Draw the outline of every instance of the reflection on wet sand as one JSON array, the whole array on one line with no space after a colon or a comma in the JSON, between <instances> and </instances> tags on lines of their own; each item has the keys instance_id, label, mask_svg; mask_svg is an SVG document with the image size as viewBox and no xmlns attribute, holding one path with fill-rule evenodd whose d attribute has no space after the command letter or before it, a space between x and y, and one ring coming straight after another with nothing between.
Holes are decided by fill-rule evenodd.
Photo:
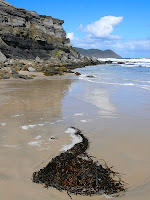
<instances>
[{"instance_id":1,"label":"reflection on wet sand","mask_svg":"<svg viewBox=\"0 0 150 200\"><path fill-rule=\"evenodd\" d=\"M6 95L10 96L11 100L9 102L5 102L1 103L1 116L2 116L4 112L8 117L10 116L21 115L25 113L26 115L29 119L34 115L37 119L40 117L47 117L51 115L53 117L57 117L55 116L61 115L61 102L63 98L67 92L71 84L71 80L67 79L69 80L65 80L64 79L63 84L61 80L38 81L18 82L10 84L8 84L9 89L8 90L6 89L5 95ZM16 90L12 92L11 93L10 89L16 88Z\"/></svg>"},{"instance_id":2,"label":"reflection on wet sand","mask_svg":"<svg viewBox=\"0 0 150 200\"><path fill-rule=\"evenodd\" d=\"M108 92L103 88L95 88L89 93L88 91L87 97L87 101L91 103L99 108L99 111L98 112L100 116L107 118L112 118L116 116L117 116L117 110L115 106L115 105L112 104L110 100Z\"/></svg>"},{"instance_id":3,"label":"reflection on wet sand","mask_svg":"<svg viewBox=\"0 0 150 200\"><path fill-rule=\"evenodd\" d=\"M98 159L103 159L107 162L108 166L114 166L113 170L122 173L122 178L128 185L128 190L125 195L119 198L121 200L149 200L150 192L150 175L149 177L150 161L149 157L150 151L150 133L149 135L150 126L149 121L150 117L147 113L149 109L149 103L150 95L149 93L133 90L129 88L119 88L121 87L114 88L96 84L92 84L87 82L80 82L75 83L74 89L71 93L75 100L74 101L73 107L77 114L79 121L72 119L74 126L79 128L84 131L84 132L91 142L89 151L90 155L94 155ZM89 123L80 123L80 120L85 120ZM81 88L79 94L76 93L77 88ZM67 105L64 104L64 113L67 109Z\"/></svg>"},{"instance_id":4,"label":"reflection on wet sand","mask_svg":"<svg viewBox=\"0 0 150 200\"><path fill-rule=\"evenodd\" d=\"M73 80L69 79L64 80L39 80L24 82L26 81L13 81L7 83L1 82L1 91L2 99L0 96L0 109L1 113L0 118L0 161L1 165L0 170L0 194L1 198L6 200L35 199L46 199L50 194L43 189L33 185L31 181L31 177L34 170L48 162L48 160L57 155L62 145L65 144L67 137L65 139L63 135L65 133L66 127L59 123L61 116L61 111L62 101L69 89ZM59 136L59 139L53 140L50 138L54 135ZM51 125L55 122L55 126ZM24 129L21 127L29 127Z\"/></svg>"},{"instance_id":5,"label":"reflection on wet sand","mask_svg":"<svg viewBox=\"0 0 150 200\"><path fill-rule=\"evenodd\" d=\"M89 153L99 159L104 159L109 166L114 166L114 170L123 174L122 179L129 184L129 188L125 195L118 199L123 200L149 200L150 192L150 175L149 177L150 161L149 157L150 153L150 133L149 135L150 126L149 122L150 116L144 117L146 112L148 114L150 94L145 92L137 91L126 88L114 88L80 81L65 79L67 80L27 81L13 81L6 84L0 82L0 109L1 113L0 118L0 161L1 165L0 170L0 197L5 200L43 200L48 199L53 200L57 199L64 200L70 199L67 195L51 188L47 190L40 186L32 183L31 178L33 172L37 171L43 167L54 157L60 154L60 150L64 144L68 145L71 143L69 135L65 133L69 126L74 126L81 129L90 142L90 146ZM105 200L106 196L97 196L89 197L73 196L73 200ZM129 95L125 99L122 93ZM136 109L136 113L132 112Z\"/></svg>"}]
</instances>

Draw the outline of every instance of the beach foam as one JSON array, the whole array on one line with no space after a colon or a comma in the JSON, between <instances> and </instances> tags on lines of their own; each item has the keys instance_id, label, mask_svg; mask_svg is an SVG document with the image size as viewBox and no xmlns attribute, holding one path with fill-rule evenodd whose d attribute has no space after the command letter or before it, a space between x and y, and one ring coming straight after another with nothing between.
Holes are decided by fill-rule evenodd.
<instances>
[{"instance_id":1,"label":"beach foam","mask_svg":"<svg viewBox=\"0 0 150 200\"><path fill-rule=\"evenodd\" d=\"M20 116L23 116L25 114L18 115L20 114L17 114L10 117L15 118Z\"/></svg>"},{"instance_id":2,"label":"beach foam","mask_svg":"<svg viewBox=\"0 0 150 200\"><path fill-rule=\"evenodd\" d=\"M74 116L83 116L85 114L83 113L75 113Z\"/></svg>"},{"instance_id":3,"label":"beach foam","mask_svg":"<svg viewBox=\"0 0 150 200\"><path fill-rule=\"evenodd\" d=\"M40 141L32 141L28 143L28 145L33 146L40 146L42 143L41 139Z\"/></svg>"},{"instance_id":4,"label":"beach foam","mask_svg":"<svg viewBox=\"0 0 150 200\"><path fill-rule=\"evenodd\" d=\"M117 62L122 62L125 64L118 64L120 65L124 67L134 67L132 66L139 67L150 67L150 59L146 58L141 58L137 59L133 58L135 59L123 59L107 58L99 58L99 60L106 61L112 61L112 64L117 64L119 63Z\"/></svg>"},{"instance_id":5,"label":"beach foam","mask_svg":"<svg viewBox=\"0 0 150 200\"><path fill-rule=\"evenodd\" d=\"M5 126L6 126L6 123L0 123L0 125Z\"/></svg>"},{"instance_id":6,"label":"beach foam","mask_svg":"<svg viewBox=\"0 0 150 200\"><path fill-rule=\"evenodd\" d=\"M72 139L71 138L72 142L72 143L68 145L63 145L63 146L60 151L66 151L70 149L76 144L82 142L82 140L81 136L77 135L79 136L75 135L76 131L76 130L72 128L69 128L64 132L70 134L70 136Z\"/></svg>"},{"instance_id":7,"label":"beach foam","mask_svg":"<svg viewBox=\"0 0 150 200\"><path fill-rule=\"evenodd\" d=\"M93 83L106 85L130 87L134 87L146 90L150 90L150 68L140 67L139 66L140 63L137 64L134 59L131 59L133 63L132 64L126 59L123 59L124 62L124 60L127 62L124 64L117 64L118 61L119 63L119 60L117 60L116 64L105 65L89 66L85 68L77 70L81 73L81 76L79 76L79 79ZM95 78L90 78L88 77L89 75L92 76L96 77ZM143 62L142 58L141 61ZM149 62L149 66L150 64L150 62ZM149 58L148 61L150 60ZM126 66L128 67L123 67Z\"/></svg>"},{"instance_id":8,"label":"beach foam","mask_svg":"<svg viewBox=\"0 0 150 200\"><path fill-rule=\"evenodd\" d=\"M40 134L39 137L38 135L35 139L37 140L41 138Z\"/></svg>"},{"instance_id":9,"label":"beach foam","mask_svg":"<svg viewBox=\"0 0 150 200\"><path fill-rule=\"evenodd\" d=\"M22 129L24 130L28 130L30 128L34 128L38 126L41 126L39 127L44 126L44 122L43 124L34 124L21 126Z\"/></svg>"},{"instance_id":10,"label":"beach foam","mask_svg":"<svg viewBox=\"0 0 150 200\"><path fill-rule=\"evenodd\" d=\"M88 121L86 120L80 120L80 122L85 123Z\"/></svg>"}]
</instances>

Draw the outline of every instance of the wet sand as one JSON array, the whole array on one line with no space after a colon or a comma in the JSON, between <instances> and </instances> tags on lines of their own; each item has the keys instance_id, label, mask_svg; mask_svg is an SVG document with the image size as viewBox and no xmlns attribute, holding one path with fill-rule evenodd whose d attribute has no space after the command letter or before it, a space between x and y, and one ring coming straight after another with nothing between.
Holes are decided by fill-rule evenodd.
<instances>
[{"instance_id":1,"label":"wet sand","mask_svg":"<svg viewBox=\"0 0 150 200\"><path fill-rule=\"evenodd\" d=\"M71 143L69 135L65 133L69 126L73 126L80 128L89 139L91 143L88 152L98 159L104 159L109 166L114 166L114 171L122 172L122 179L128 183L128 190L125 195L119 198L121 200L149 200L150 192L150 161L149 157L150 153L150 133L149 135L150 126L149 122L150 118L150 103L149 105L150 94L140 90L135 90L128 88L117 88L89 83L72 77L65 78L48 80L32 80L26 81L20 80L0 81L0 161L1 165L0 170L0 193L1 199L8 200L25 200L32 199L41 200L48 199L52 200L57 199L65 200L71 198L64 192L60 192L52 188L44 189L42 185L35 184L31 182L32 173L45 166L52 158L59 154L63 145ZM82 197L72 195L73 199L91 200L106 199L104 196ZM52 136L57 139L51 140Z\"/></svg>"}]
</instances>

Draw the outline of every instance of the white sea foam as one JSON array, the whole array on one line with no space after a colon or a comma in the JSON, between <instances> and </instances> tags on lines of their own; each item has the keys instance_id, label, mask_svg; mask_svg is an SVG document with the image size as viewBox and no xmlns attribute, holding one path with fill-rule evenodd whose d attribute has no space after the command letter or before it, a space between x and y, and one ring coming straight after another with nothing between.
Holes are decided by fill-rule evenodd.
<instances>
[{"instance_id":1,"label":"white sea foam","mask_svg":"<svg viewBox=\"0 0 150 200\"><path fill-rule=\"evenodd\" d=\"M98 80L93 80L87 79L82 77L82 79L83 79L89 82L97 83L109 85L114 85L118 86L116 85L121 86L130 86L139 88L147 90L150 90L150 85L142 85L139 83L146 83L150 84L150 81L135 80L133 80L134 83L129 82L131 83L127 83L113 82L109 82L101 81L97 79ZM124 79L124 81L132 81L130 80ZM135 83L136 82L138 83Z\"/></svg>"},{"instance_id":2,"label":"white sea foam","mask_svg":"<svg viewBox=\"0 0 150 200\"><path fill-rule=\"evenodd\" d=\"M72 139L71 138L72 142L72 143L68 145L63 145L63 146L60 151L66 151L70 149L76 144L82 142L82 137L78 135L75 135L76 131L76 130L72 128L68 128L65 132L69 134L70 134L70 135Z\"/></svg>"},{"instance_id":3,"label":"white sea foam","mask_svg":"<svg viewBox=\"0 0 150 200\"><path fill-rule=\"evenodd\" d=\"M150 58L132 58L126 59L120 58L122 59L112 58L99 58L99 60L106 61L121 62L119 61L126 62L131 62L135 63L139 62L150 63Z\"/></svg>"},{"instance_id":4,"label":"white sea foam","mask_svg":"<svg viewBox=\"0 0 150 200\"><path fill-rule=\"evenodd\" d=\"M37 126L38 125L31 125L33 124L27 126L30 128L33 128Z\"/></svg>"},{"instance_id":5,"label":"white sea foam","mask_svg":"<svg viewBox=\"0 0 150 200\"><path fill-rule=\"evenodd\" d=\"M88 121L86 120L79 120L83 123L86 123Z\"/></svg>"},{"instance_id":6,"label":"white sea foam","mask_svg":"<svg viewBox=\"0 0 150 200\"><path fill-rule=\"evenodd\" d=\"M101 81L99 78L99 80L97 79L91 80L92 79L87 79L86 76L83 76L80 78L89 82L104 84L111 85L126 86L130 86L139 88L147 90L150 90L150 85L142 85L139 83L146 83L150 84L150 81L135 80L132 81L134 82L134 83L130 82L126 83L114 82ZM123 79L125 80L123 81L131 81L133 80ZM136 81L138 83L135 83Z\"/></svg>"},{"instance_id":7,"label":"white sea foam","mask_svg":"<svg viewBox=\"0 0 150 200\"><path fill-rule=\"evenodd\" d=\"M13 118L25 115L23 114L20 115L18 114L11 116Z\"/></svg>"},{"instance_id":8,"label":"white sea foam","mask_svg":"<svg viewBox=\"0 0 150 200\"><path fill-rule=\"evenodd\" d=\"M44 126L44 124L38 124L38 126Z\"/></svg>"},{"instance_id":9,"label":"white sea foam","mask_svg":"<svg viewBox=\"0 0 150 200\"><path fill-rule=\"evenodd\" d=\"M32 141L28 143L28 145L33 146L40 146L42 143L41 139L40 141Z\"/></svg>"},{"instance_id":10,"label":"white sea foam","mask_svg":"<svg viewBox=\"0 0 150 200\"><path fill-rule=\"evenodd\" d=\"M22 129L24 130L28 130L30 128L34 128L38 126L41 126L39 127L44 126L44 122L43 124L33 124L21 126Z\"/></svg>"},{"instance_id":11,"label":"white sea foam","mask_svg":"<svg viewBox=\"0 0 150 200\"><path fill-rule=\"evenodd\" d=\"M64 120L57 120L56 123L62 122Z\"/></svg>"},{"instance_id":12,"label":"white sea foam","mask_svg":"<svg viewBox=\"0 0 150 200\"><path fill-rule=\"evenodd\" d=\"M137 67L150 67L150 59L145 58L135 59L123 59L107 58L99 58L99 60L106 61L112 61L112 64L118 64L118 62L122 62L125 64L120 64L121 66L128 67L134 67L132 66Z\"/></svg>"},{"instance_id":13,"label":"white sea foam","mask_svg":"<svg viewBox=\"0 0 150 200\"><path fill-rule=\"evenodd\" d=\"M22 126L20 127L24 130L28 130L28 126Z\"/></svg>"},{"instance_id":14,"label":"white sea foam","mask_svg":"<svg viewBox=\"0 0 150 200\"><path fill-rule=\"evenodd\" d=\"M40 134L39 137L38 135L35 139L37 140L41 138Z\"/></svg>"},{"instance_id":15,"label":"white sea foam","mask_svg":"<svg viewBox=\"0 0 150 200\"><path fill-rule=\"evenodd\" d=\"M150 90L150 86L144 85L146 86L142 85L144 86L140 86L140 88L147 90Z\"/></svg>"},{"instance_id":16,"label":"white sea foam","mask_svg":"<svg viewBox=\"0 0 150 200\"><path fill-rule=\"evenodd\" d=\"M1 126L6 126L6 123L0 123Z\"/></svg>"},{"instance_id":17,"label":"white sea foam","mask_svg":"<svg viewBox=\"0 0 150 200\"><path fill-rule=\"evenodd\" d=\"M21 115L12 115L14 116L10 116L13 117L19 117Z\"/></svg>"},{"instance_id":18,"label":"white sea foam","mask_svg":"<svg viewBox=\"0 0 150 200\"><path fill-rule=\"evenodd\" d=\"M112 82L101 81L101 79L94 79L92 80L85 77L87 76L82 76L82 75L78 78L80 79L87 80L85 81L96 83L107 84L114 85L127 86L134 86L137 84L131 83L126 83ZM78 114L75 114L76 117Z\"/></svg>"},{"instance_id":19,"label":"white sea foam","mask_svg":"<svg viewBox=\"0 0 150 200\"><path fill-rule=\"evenodd\" d=\"M83 116L85 114L83 113L75 113L74 116Z\"/></svg>"},{"instance_id":20,"label":"white sea foam","mask_svg":"<svg viewBox=\"0 0 150 200\"><path fill-rule=\"evenodd\" d=\"M40 151L45 150L49 150L49 147L45 148L37 149Z\"/></svg>"}]
</instances>

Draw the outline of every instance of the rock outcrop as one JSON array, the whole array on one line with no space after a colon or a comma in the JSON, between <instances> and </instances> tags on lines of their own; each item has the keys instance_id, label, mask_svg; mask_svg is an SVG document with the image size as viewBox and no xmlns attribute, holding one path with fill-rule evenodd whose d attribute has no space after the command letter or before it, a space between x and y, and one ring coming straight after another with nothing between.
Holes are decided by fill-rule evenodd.
<instances>
[{"instance_id":1,"label":"rock outcrop","mask_svg":"<svg viewBox=\"0 0 150 200\"><path fill-rule=\"evenodd\" d=\"M17 63L21 63L24 59L24 63L28 63L26 68L33 67L33 69L35 64L39 64L40 70L44 72L53 67L66 67L72 69L77 67L81 67L92 64L99 64L99 61L96 59L86 57L80 54L74 50L68 38L66 38L66 33L61 25L65 22L63 20L55 19L50 16L40 15L33 11L29 11L20 8L16 8L4 0L0 0L0 47L1 55L4 55L8 62L5 63L10 63L9 60L11 60L11 65L16 64L22 66ZM25 62L28 60L30 62ZM21 70L19 66L20 71Z\"/></svg>"},{"instance_id":2,"label":"rock outcrop","mask_svg":"<svg viewBox=\"0 0 150 200\"><path fill-rule=\"evenodd\" d=\"M0 46L2 53L6 55L7 58L23 58L34 59L38 56L45 59L48 59L52 50L56 49L60 49L67 53L69 51L67 46L71 46L70 40L66 38L66 34L62 26L64 22L63 20L56 19L49 16L39 15L36 12L28 11L24 9L16 8L3 2L0 6Z\"/></svg>"},{"instance_id":3,"label":"rock outcrop","mask_svg":"<svg viewBox=\"0 0 150 200\"><path fill-rule=\"evenodd\" d=\"M0 51L0 62L5 62L7 60L5 55L1 53L3 52Z\"/></svg>"}]
</instances>

